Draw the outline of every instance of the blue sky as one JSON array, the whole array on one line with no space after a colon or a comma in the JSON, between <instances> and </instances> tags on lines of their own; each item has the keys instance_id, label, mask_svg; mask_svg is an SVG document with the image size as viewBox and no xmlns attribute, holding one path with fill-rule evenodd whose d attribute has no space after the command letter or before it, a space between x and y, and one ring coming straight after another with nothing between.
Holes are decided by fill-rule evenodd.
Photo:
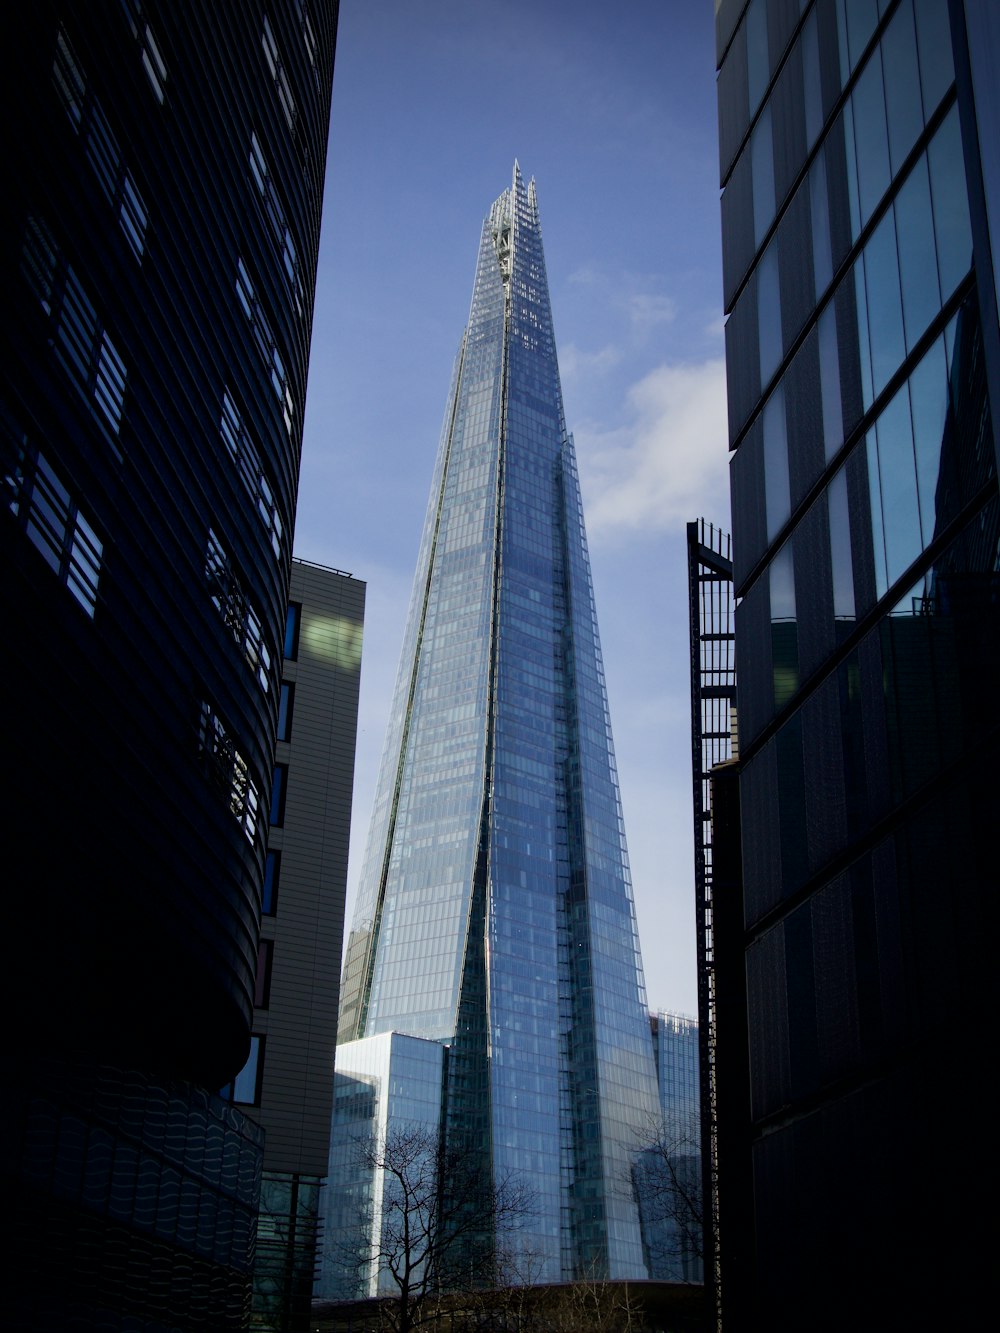
<instances>
[{"instance_id":1,"label":"blue sky","mask_svg":"<svg viewBox=\"0 0 1000 1333\"><path fill-rule=\"evenodd\" d=\"M650 1006L696 1012L687 619L684 525L703 514L728 528L728 507L712 0L625 0L617 6L585 0L342 0L295 551L299 556L350 571L368 584L350 879L352 893L359 870L412 576L454 355L467 317L482 218L510 181L514 158L537 187L567 422L576 442Z\"/></svg>"}]
</instances>

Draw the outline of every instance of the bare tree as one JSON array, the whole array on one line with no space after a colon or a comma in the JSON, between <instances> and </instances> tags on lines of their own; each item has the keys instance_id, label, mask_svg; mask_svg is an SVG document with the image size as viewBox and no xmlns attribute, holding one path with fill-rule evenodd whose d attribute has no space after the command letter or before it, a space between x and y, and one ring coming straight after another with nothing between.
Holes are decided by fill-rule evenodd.
<instances>
[{"instance_id":1,"label":"bare tree","mask_svg":"<svg viewBox=\"0 0 1000 1333\"><path fill-rule=\"evenodd\" d=\"M651 1277L701 1282L704 1251L704 1220L700 1132L697 1119L671 1124L656 1119L639 1147L632 1166L631 1185L638 1206Z\"/></svg>"},{"instance_id":2,"label":"bare tree","mask_svg":"<svg viewBox=\"0 0 1000 1333\"><path fill-rule=\"evenodd\" d=\"M497 1286L497 1259L506 1239L532 1210L532 1193L513 1174L494 1179L487 1154L477 1148L446 1143L424 1126L398 1125L380 1137L358 1144L363 1166L377 1183L371 1197L369 1215L364 1221L371 1247L355 1261L370 1271L377 1268L382 1325L394 1333L408 1333L448 1318L453 1324L464 1308L460 1292Z\"/></svg>"}]
</instances>

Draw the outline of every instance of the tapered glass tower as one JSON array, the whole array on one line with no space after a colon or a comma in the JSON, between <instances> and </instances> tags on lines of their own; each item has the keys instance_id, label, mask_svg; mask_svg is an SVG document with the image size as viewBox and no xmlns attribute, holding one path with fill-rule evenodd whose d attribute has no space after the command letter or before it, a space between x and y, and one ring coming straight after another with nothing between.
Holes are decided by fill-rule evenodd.
<instances>
[{"instance_id":1,"label":"tapered glass tower","mask_svg":"<svg viewBox=\"0 0 1000 1333\"><path fill-rule=\"evenodd\" d=\"M572 440L565 428L534 183L525 186L515 164L513 180L484 221L469 323L458 355L432 487L342 989L338 1070L351 1070L351 1045L393 1031L446 1046L442 1123L449 1136L488 1156L495 1179L519 1172L537 1197L517 1242L532 1257L531 1280L569 1279L589 1270L621 1277L645 1275L638 1217L625 1182L638 1140L657 1110L657 1094L607 703Z\"/></svg>"}]
</instances>

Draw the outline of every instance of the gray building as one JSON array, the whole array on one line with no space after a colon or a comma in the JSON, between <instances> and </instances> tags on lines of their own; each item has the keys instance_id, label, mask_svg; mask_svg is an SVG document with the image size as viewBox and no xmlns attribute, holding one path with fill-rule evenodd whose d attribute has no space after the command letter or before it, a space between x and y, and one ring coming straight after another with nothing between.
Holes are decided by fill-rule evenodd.
<instances>
[{"instance_id":1,"label":"gray building","mask_svg":"<svg viewBox=\"0 0 1000 1333\"><path fill-rule=\"evenodd\" d=\"M318 1213L327 1170L352 798L365 592L365 584L346 573L297 559L292 564L278 711L276 764L271 796L250 1061L232 1085L233 1100L266 1131L254 1284L254 1326L264 1329L307 1329L317 1250Z\"/></svg>"},{"instance_id":2,"label":"gray building","mask_svg":"<svg viewBox=\"0 0 1000 1333\"><path fill-rule=\"evenodd\" d=\"M715 885L715 928L742 947L715 956L720 1090L727 1075L726 994L745 994L750 1068L740 1096L730 1086L718 1105L729 1145L745 1144L751 1173L730 1175L720 1155L718 1220L750 1218L730 1287L723 1269L723 1319L730 1328L800 1329L978 1327L994 1302L981 1190L994 1136L982 1126L981 1054L993 1042L997 999L991 921L996 894L997 717L988 700L1000 667L1000 499L997 486L1000 349L995 262L998 26L997 6L978 0L721 0L716 10L733 534L742 879Z\"/></svg>"}]
</instances>

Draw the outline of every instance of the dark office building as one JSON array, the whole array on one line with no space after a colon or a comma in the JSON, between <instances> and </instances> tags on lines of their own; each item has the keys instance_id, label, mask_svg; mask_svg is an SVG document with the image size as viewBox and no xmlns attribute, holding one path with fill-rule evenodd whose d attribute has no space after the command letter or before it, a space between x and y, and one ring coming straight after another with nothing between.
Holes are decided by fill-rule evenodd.
<instances>
[{"instance_id":1,"label":"dark office building","mask_svg":"<svg viewBox=\"0 0 1000 1333\"><path fill-rule=\"evenodd\" d=\"M0 236L0 430L7 784L4 1158L4 1201L18 1242L5 1253L17 1277L4 1281L4 1320L33 1327L237 1327L247 1306L261 1133L213 1093L245 1066L250 1044L266 837L331 87L336 5L309 0L39 2L5 8Z\"/></svg>"},{"instance_id":2,"label":"dark office building","mask_svg":"<svg viewBox=\"0 0 1000 1333\"><path fill-rule=\"evenodd\" d=\"M250 1060L233 1084L232 1099L266 1130L254 1281L253 1327L280 1330L308 1329L316 1259L320 1194L325 1185L333 1104L334 1064L349 843L365 592L365 584L346 573L296 559L292 566L277 727L277 753L272 786Z\"/></svg>"},{"instance_id":3,"label":"dark office building","mask_svg":"<svg viewBox=\"0 0 1000 1333\"><path fill-rule=\"evenodd\" d=\"M984 1118L982 1059L995 1025L996 975L987 905L996 896L997 716L989 697L1000 667L996 410L1000 364L991 222L996 223L998 121L992 84L1000 57L997 9L983 0L723 0L717 6L723 239L732 485L744 945L726 980L746 991L750 1085L740 1105L752 1163L751 1274L722 1316L732 1329L966 1328L982 1323L990 1258L980 1217L993 1149ZM720 1221L726 1225L726 1180L720 1169Z\"/></svg>"}]
</instances>

